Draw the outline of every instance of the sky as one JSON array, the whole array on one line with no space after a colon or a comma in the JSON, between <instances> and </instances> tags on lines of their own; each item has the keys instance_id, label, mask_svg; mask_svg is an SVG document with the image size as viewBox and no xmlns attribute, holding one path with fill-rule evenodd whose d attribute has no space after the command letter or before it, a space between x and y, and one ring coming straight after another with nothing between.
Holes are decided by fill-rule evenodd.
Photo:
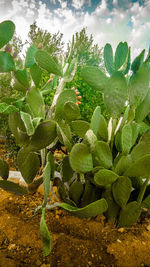
<instances>
[{"instance_id":1,"label":"sky","mask_svg":"<svg viewBox=\"0 0 150 267\"><path fill-rule=\"evenodd\" d=\"M135 58L144 48L148 50L150 43L150 0L89 0L29 0L0 0L0 23L4 20L12 20L16 26L16 31L20 36L23 42L27 39L27 35L29 31L29 26L36 20L38 26L43 29L53 33L60 31L63 35L63 40L66 44L71 39L73 34L80 31L84 27L86 27L88 35L92 34L94 38L94 43L98 44L100 48L104 47L106 43L110 43L115 51L119 42L123 41L127 41L131 49L132 58Z\"/></svg>"}]
</instances>

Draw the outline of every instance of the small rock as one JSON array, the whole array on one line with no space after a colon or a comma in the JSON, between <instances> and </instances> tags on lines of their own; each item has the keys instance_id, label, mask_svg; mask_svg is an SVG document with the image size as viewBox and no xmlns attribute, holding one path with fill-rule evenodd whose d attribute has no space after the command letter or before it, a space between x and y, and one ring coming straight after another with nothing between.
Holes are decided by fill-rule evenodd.
<instances>
[{"instance_id":1,"label":"small rock","mask_svg":"<svg viewBox=\"0 0 150 267\"><path fill-rule=\"evenodd\" d=\"M119 227L118 232L122 233L126 230L124 228L120 228Z\"/></svg>"},{"instance_id":2,"label":"small rock","mask_svg":"<svg viewBox=\"0 0 150 267\"><path fill-rule=\"evenodd\" d=\"M146 228L149 232L150 230L150 226L149 224Z\"/></svg>"},{"instance_id":3,"label":"small rock","mask_svg":"<svg viewBox=\"0 0 150 267\"><path fill-rule=\"evenodd\" d=\"M16 244L11 244L8 246L8 250L12 250L16 248Z\"/></svg>"}]
</instances>

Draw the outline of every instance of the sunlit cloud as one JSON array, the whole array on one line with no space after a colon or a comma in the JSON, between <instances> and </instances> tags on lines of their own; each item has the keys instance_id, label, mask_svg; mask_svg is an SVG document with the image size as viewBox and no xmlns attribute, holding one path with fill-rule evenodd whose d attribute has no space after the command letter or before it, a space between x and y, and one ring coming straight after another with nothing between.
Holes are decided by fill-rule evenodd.
<instances>
[{"instance_id":1,"label":"sunlit cloud","mask_svg":"<svg viewBox=\"0 0 150 267\"><path fill-rule=\"evenodd\" d=\"M99 47L103 47L107 43L111 43L114 50L120 41L127 41L132 49L132 54L134 58L144 48L148 49L150 42L150 0L145 0L143 5L140 5L138 1L133 3L128 0L117 1L119 0L113 0L110 9L108 0L101 0L90 13L84 8L92 6L92 0L71 0L73 1L61 0L38 1L32 0L13 0L11 1L7 0L3 1L1 0L0 21L10 19L14 21L16 25L16 30L23 40L26 40L30 25L35 19L39 27L52 33L60 32L63 33L63 40L66 44L71 39L73 34L79 31L84 27L86 27L88 35L92 34L94 38L94 42L98 43ZM55 5L54 9L51 8L51 4ZM49 7L47 4L49 1Z\"/></svg>"}]
</instances>

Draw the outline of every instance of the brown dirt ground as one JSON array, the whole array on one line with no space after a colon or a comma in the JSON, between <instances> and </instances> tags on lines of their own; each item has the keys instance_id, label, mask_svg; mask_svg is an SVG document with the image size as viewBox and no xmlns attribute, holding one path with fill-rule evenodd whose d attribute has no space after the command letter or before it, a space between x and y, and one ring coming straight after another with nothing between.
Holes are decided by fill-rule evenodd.
<instances>
[{"instance_id":1,"label":"brown dirt ground","mask_svg":"<svg viewBox=\"0 0 150 267\"><path fill-rule=\"evenodd\" d=\"M117 229L114 224L107 223L104 216L100 215L92 219L80 219L72 216L68 213L60 209L56 209L52 211L47 211L47 223L53 239L53 249L51 255L44 258L42 255L42 246L40 236L39 224L40 222L40 215L33 216L35 208L42 203L42 196L38 192L33 195L30 194L26 196L17 196L0 189L0 267L10 266L11 267L32 266L53 267L57 266L64 267L74 267L78 266L82 267L89 266L110 266L127 267L150 266L150 222L148 217L143 219L128 229Z\"/></svg>"},{"instance_id":2,"label":"brown dirt ground","mask_svg":"<svg viewBox=\"0 0 150 267\"><path fill-rule=\"evenodd\" d=\"M25 266L30 267L34 267L38 266L45 267L86 267L90 266L95 267L109 266L114 267L131 267L150 266L150 220L148 216L139 220L139 221L130 228L126 229L123 228L117 229L114 224L108 223L103 215L100 215L95 218L89 219L81 219L74 217L67 212L58 208L47 212L47 224L52 236L53 244L53 249L51 255L47 257L43 257L42 252L42 245L40 237L40 231L39 227L40 221L40 214L34 216L34 211L36 207L42 203L43 196L38 192L24 196L18 196L4 191L0 188L0 267L21 267Z\"/></svg>"}]
</instances>

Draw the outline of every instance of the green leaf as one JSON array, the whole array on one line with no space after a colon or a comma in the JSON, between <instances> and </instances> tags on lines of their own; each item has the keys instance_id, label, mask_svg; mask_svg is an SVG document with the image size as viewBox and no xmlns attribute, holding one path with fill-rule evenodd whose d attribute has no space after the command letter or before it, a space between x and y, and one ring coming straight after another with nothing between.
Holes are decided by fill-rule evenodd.
<instances>
[{"instance_id":1,"label":"green leaf","mask_svg":"<svg viewBox=\"0 0 150 267\"><path fill-rule=\"evenodd\" d=\"M71 128L74 134L80 137L80 138L84 138L86 132L88 131L89 127L89 123L85 121L79 120L74 120L76 121L72 121L71 124Z\"/></svg>"},{"instance_id":2,"label":"green leaf","mask_svg":"<svg viewBox=\"0 0 150 267\"><path fill-rule=\"evenodd\" d=\"M57 123L57 133L59 140L62 144L64 144L68 151L70 151L72 147L71 141L72 137L71 132L69 125L64 122L65 121L59 121L61 122Z\"/></svg>"},{"instance_id":3,"label":"green leaf","mask_svg":"<svg viewBox=\"0 0 150 267\"><path fill-rule=\"evenodd\" d=\"M131 177L129 176L133 177L137 177L139 176L148 177L150 174L150 154L148 154L143 156L138 159L133 163L131 165L126 171L124 174L125 175Z\"/></svg>"},{"instance_id":4,"label":"green leaf","mask_svg":"<svg viewBox=\"0 0 150 267\"><path fill-rule=\"evenodd\" d=\"M70 163L70 164L73 170L80 173L85 173L91 171L93 168L93 164L92 157L91 153L90 153L88 148L85 144L79 143L74 145L70 153L70 159L69 157Z\"/></svg>"},{"instance_id":5,"label":"green leaf","mask_svg":"<svg viewBox=\"0 0 150 267\"><path fill-rule=\"evenodd\" d=\"M144 142L142 141L140 142L135 146L131 152L131 156L133 161L137 160L138 159L147 154L150 154L150 142Z\"/></svg>"},{"instance_id":6,"label":"green leaf","mask_svg":"<svg viewBox=\"0 0 150 267\"><path fill-rule=\"evenodd\" d=\"M129 93L129 99L130 105L136 107L143 101L147 94L149 89L150 73L150 71L146 65L143 65L136 73L132 75L129 81L128 89Z\"/></svg>"},{"instance_id":7,"label":"green leaf","mask_svg":"<svg viewBox=\"0 0 150 267\"><path fill-rule=\"evenodd\" d=\"M107 123L103 115L101 113L100 118L98 132L98 140L99 138L102 139L107 142L108 138L108 134Z\"/></svg>"},{"instance_id":8,"label":"green leaf","mask_svg":"<svg viewBox=\"0 0 150 267\"><path fill-rule=\"evenodd\" d=\"M140 55L135 58L131 66L131 70L135 73L137 72L143 63L145 52L145 48L140 54Z\"/></svg>"},{"instance_id":9,"label":"green leaf","mask_svg":"<svg viewBox=\"0 0 150 267\"><path fill-rule=\"evenodd\" d=\"M105 213L106 218L107 216L108 221L113 222L115 222L117 217L118 217L120 209L120 208L114 200L111 190L111 186L107 186L105 190L102 194L102 198L103 198L107 201L108 207L108 208Z\"/></svg>"},{"instance_id":10,"label":"green leaf","mask_svg":"<svg viewBox=\"0 0 150 267\"><path fill-rule=\"evenodd\" d=\"M0 49L5 45L12 39L15 29L15 25L12 21L8 20L6 21L2 21L4 22L0 23Z\"/></svg>"},{"instance_id":11,"label":"green leaf","mask_svg":"<svg viewBox=\"0 0 150 267\"><path fill-rule=\"evenodd\" d=\"M30 70L31 76L33 80L36 87L38 87L41 80L42 75L42 71L41 70L36 63L30 68Z\"/></svg>"},{"instance_id":12,"label":"green leaf","mask_svg":"<svg viewBox=\"0 0 150 267\"><path fill-rule=\"evenodd\" d=\"M9 105L5 103L0 103L0 113L6 114L10 114L16 112L17 112L20 110L17 108L13 105Z\"/></svg>"},{"instance_id":13,"label":"green leaf","mask_svg":"<svg viewBox=\"0 0 150 267\"><path fill-rule=\"evenodd\" d=\"M0 74L2 71L2 73L4 72L15 71L15 64L13 58L9 52L0 51Z\"/></svg>"},{"instance_id":14,"label":"green leaf","mask_svg":"<svg viewBox=\"0 0 150 267\"><path fill-rule=\"evenodd\" d=\"M132 146L136 143L140 130L140 126L134 121L131 123L132 131Z\"/></svg>"},{"instance_id":15,"label":"green leaf","mask_svg":"<svg viewBox=\"0 0 150 267\"><path fill-rule=\"evenodd\" d=\"M66 82L71 82L75 74L77 67L77 63L78 63L76 58L73 58L70 64L69 64L67 69L65 73L64 74L64 78Z\"/></svg>"},{"instance_id":16,"label":"green leaf","mask_svg":"<svg viewBox=\"0 0 150 267\"><path fill-rule=\"evenodd\" d=\"M123 154L118 162L115 168L115 172L119 175L120 175L120 176L124 174L125 172L129 167L132 163L132 159L131 155L124 156Z\"/></svg>"},{"instance_id":17,"label":"green leaf","mask_svg":"<svg viewBox=\"0 0 150 267\"><path fill-rule=\"evenodd\" d=\"M84 185L84 190L83 194L81 198L80 205L81 208L86 206L93 202L98 201L96 200L100 199L101 193L101 188L96 187L94 184L90 183L91 182L87 179L86 178Z\"/></svg>"},{"instance_id":18,"label":"green leaf","mask_svg":"<svg viewBox=\"0 0 150 267\"><path fill-rule=\"evenodd\" d=\"M40 161L38 155L33 152L30 152L26 149L23 148L19 150L17 157L17 162L21 173L26 183L28 184L32 183L32 182L36 175L40 167Z\"/></svg>"},{"instance_id":19,"label":"green leaf","mask_svg":"<svg viewBox=\"0 0 150 267\"><path fill-rule=\"evenodd\" d=\"M127 99L127 87L126 80L122 73L120 72L116 72L112 74L112 75L109 79L106 85L104 93L104 102L109 113L110 113L111 117L116 118L120 117L121 114L124 109L125 103ZM113 103L112 105L112 101L113 99Z\"/></svg>"},{"instance_id":20,"label":"green leaf","mask_svg":"<svg viewBox=\"0 0 150 267\"><path fill-rule=\"evenodd\" d=\"M61 170L62 180L64 183L69 181L73 176L73 170L70 165L69 158L69 156L65 156L65 158L63 158L62 163Z\"/></svg>"},{"instance_id":21,"label":"green leaf","mask_svg":"<svg viewBox=\"0 0 150 267\"><path fill-rule=\"evenodd\" d=\"M119 227L129 227L133 224L136 223L141 213L141 208L139 204L135 201L128 203L125 208L121 210L119 220Z\"/></svg>"},{"instance_id":22,"label":"green leaf","mask_svg":"<svg viewBox=\"0 0 150 267\"><path fill-rule=\"evenodd\" d=\"M34 128L38 128L37 127L43 119L39 117L35 118L34 117L32 121Z\"/></svg>"},{"instance_id":23,"label":"green leaf","mask_svg":"<svg viewBox=\"0 0 150 267\"><path fill-rule=\"evenodd\" d=\"M51 252L52 248L52 239L49 232L48 228L46 224L46 220L45 209L42 209L42 214L40 222L40 230L41 236L43 247L43 255L44 257L48 256Z\"/></svg>"},{"instance_id":24,"label":"green leaf","mask_svg":"<svg viewBox=\"0 0 150 267\"><path fill-rule=\"evenodd\" d=\"M149 143L150 141L150 128L149 130L145 132L145 134L141 137L140 142L145 142Z\"/></svg>"},{"instance_id":25,"label":"green leaf","mask_svg":"<svg viewBox=\"0 0 150 267\"><path fill-rule=\"evenodd\" d=\"M141 204L142 208L144 208L150 210L150 193L143 201Z\"/></svg>"},{"instance_id":26,"label":"green leaf","mask_svg":"<svg viewBox=\"0 0 150 267\"><path fill-rule=\"evenodd\" d=\"M17 184L12 182L13 181L0 180L0 188L1 188L7 191L14 193L18 195L23 195L28 193L26 189L22 187Z\"/></svg>"},{"instance_id":27,"label":"green leaf","mask_svg":"<svg viewBox=\"0 0 150 267\"><path fill-rule=\"evenodd\" d=\"M104 61L106 69L110 75L114 72L115 69L113 61L113 51L111 45L108 43L107 43L104 48Z\"/></svg>"},{"instance_id":28,"label":"green leaf","mask_svg":"<svg viewBox=\"0 0 150 267\"><path fill-rule=\"evenodd\" d=\"M115 70L117 71L124 63L125 62L128 55L128 47L127 42L120 42L116 49L115 56Z\"/></svg>"},{"instance_id":29,"label":"green leaf","mask_svg":"<svg viewBox=\"0 0 150 267\"><path fill-rule=\"evenodd\" d=\"M90 128L96 136L97 136L99 129L100 121L101 117L100 119L101 111L101 110L100 106L97 106L94 111L91 119Z\"/></svg>"},{"instance_id":30,"label":"green leaf","mask_svg":"<svg viewBox=\"0 0 150 267\"><path fill-rule=\"evenodd\" d=\"M121 176L113 183L112 188L113 196L116 202L119 206L123 208L127 203L129 199L132 188L131 181L128 177L122 176Z\"/></svg>"},{"instance_id":31,"label":"green leaf","mask_svg":"<svg viewBox=\"0 0 150 267\"><path fill-rule=\"evenodd\" d=\"M110 170L104 169L102 169L98 171L94 176L94 181L96 184L96 185L100 186L104 186L104 187L115 182L118 177L118 175L112 171Z\"/></svg>"},{"instance_id":32,"label":"green leaf","mask_svg":"<svg viewBox=\"0 0 150 267\"><path fill-rule=\"evenodd\" d=\"M18 70L14 72L15 77L19 82L20 84L27 88L29 88L30 85L29 80L28 73L26 69L22 70Z\"/></svg>"},{"instance_id":33,"label":"green leaf","mask_svg":"<svg viewBox=\"0 0 150 267\"><path fill-rule=\"evenodd\" d=\"M53 153L49 151L46 157L47 162L51 163L50 164L51 170L51 178L53 179L54 178L55 166L55 159L53 154L51 154Z\"/></svg>"},{"instance_id":34,"label":"green leaf","mask_svg":"<svg viewBox=\"0 0 150 267\"><path fill-rule=\"evenodd\" d=\"M131 124L127 124L122 128L121 135L121 141L122 153L126 155L128 154L131 148L133 143L132 140L132 128Z\"/></svg>"},{"instance_id":35,"label":"green leaf","mask_svg":"<svg viewBox=\"0 0 150 267\"><path fill-rule=\"evenodd\" d=\"M62 91L62 94L61 92L57 100L56 105L55 118L60 120L60 119L64 118L64 107L65 103L69 101L70 103L70 101L76 103L77 100L76 95L74 91L75 90L66 89Z\"/></svg>"},{"instance_id":36,"label":"green leaf","mask_svg":"<svg viewBox=\"0 0 150 267\"><path fill-rule=\"evenodd\" d=\"M97 67L91 66L87 66L83 68L81 72L81 76L85 81L85 82L93 88L97 90L102 90L103 92L107 79L108 79L106 75L99 69Z\"/></svg>"},{"instance_id":37,"label":"green leaf","mask_svg":"<svg viewBox=\"0 0 150 267\"><path fill-rule=\"evenodd\" d=\"M71 121L77 119L79 119L81 117L80 114L80 109L74 102L70 101L69 101L65 103L64 108L64 115L67 121Z\"/></svg>"},{"instance_id":38,"label":"green leaf","mask_svg":"<svg viewBox=\"0 0 150 267\"><path fill-rule=\"evenodd\" d=\"M117 151L122 152L121 141L121 131L118 131L115 136L115 146L117 150Z\"/></svg>"},{"instance_id":39,"label":"green leaf","mask_svg":"<svg viewBox=\"0 0 150 267\"><path fill-rule=\"evenodd\" d=\"M55 75L63 76L62 73L62 71L61 66L58 65L50 55L46 52L41 50L41 51L38 50L35 54L35 56L34 57L36 62L39 67L49 72L50 73L57 74Z\"/></svg>"},{"instance_id":40,"label":"green leaf","mask_svg":"<svg viewBox=\"0 0 150 267\"><path fill-rule=\"evenodd\" d=\"M45 107L44 100L39 90L35 87L33 87L28 93L26 97L26 99L27 103L32 111L32 112L35 118L36 117L40 117L44 119L45 117Z\"/></svg>"},{"instance_id":41,"label":"green leaf","mask_svg":"<svg viewBox=\"0 0 150 267\"><path fill-rule=\"evenodd\" d=\"M23 146L27 144L29 140L29 138L26 132L24 124L19 113L11 113L10 115L9 113L9 117L8 121L9 127L11 131L15 137L15 139L16 143L20 146Z\"/></svg>"},{"instance_id":42,"label":"green leaf","mask_svg":"<svg viewBox=\"0 0 150 267\"><path fill-rule=\"evenodd\" d=\"M13 89L19 91L23 92L25 94L27 90L27 87L25 87L16 79L14 79Z\"/></svg>"},{"instance_id":43,"label":"green leaf","mask_svg":"<svg viewBox=\"0 0 150 267\"><path fill-rule=\"evenodd\" d=\"M69 189L69 196L71 200L72 200L78 205L79 203L84 190L84 189L83 185L81 181L76 181L72 183Z\"/></svg>"},{"instance_id":44,"label":"green leaf","mask_svg":"<svg viewBox=\"0 0 150 267\"><path fill-rule=\"evenodd\" d=\"M91 203L88 205L82 208L77 208L70 205L66 203L57 203L57 206L62 208L72 213L72 215L82 218L94 217L100 214L101 214L107 210L108 206L106 200L103 198L101 199Z\"/></svg>"},{"instance_id":45,"label":"green leaf","mask_svg":"<svg viewBox=\"0 0 150 267\"><path fill-rule=\"evenodd\" d=\"M33 45L29 47L26 54L25 65L26 68L31 68L35 63L34 56L36 51L37 52L38 50L37 46Z\"/></svg>"},{"instance_id":46,"label":"green leaf","mask_svg":"<svg viewBox=\"0 0 150 267\"><path fill-rule=\"evenodd\" d=\"M26 131L29 136L33 135L35 130L34 129L32 122L32 118L31 118L30 114L26 113L21 111L20 113L22 121L23 121L26 129Z\"/></svg>"},{"instance_id":47,"label":"green leaf","mask_svg":"<svg viewBox=\"0 0 150 267\"><path fill-rule=\"evenodd\" d=\"M44 189L44 198L42 206L44 208L46 205L48 201L48 199L50 187L51 171L51 166L49 161L48 160L44 169L44 183L43 181Z\"/></svg>"},{"instance_id":48,"label":"green leaf","mask_svg":"<svg viewBox=\"0 0 150 267\"><path fill-rule=\"evenodd\" d=\"M128 74L128 72L130 69L131 61L130 48L130 46L128 50L128 55L126 60L123 66L123 68L121 68L121 70L124 75Z\"/></svg>"},{"instance_id":49,"label":"green leaf","mask_svg":"<svg viewBox=\"0 0 150 267\"><path fill-rule=\"evenodd\" d=\"M5 161L2 159L0 159L0 176L5 180L7 180L9 175L9 166L6 161Z\"/></svg>"},{"instance_id":50,"label":"green leaf","mask_svg":"<svg viewBox=\"0 0 150 267\"><path fill-rule=\"evenodd\" d=\"M35 130L35 131L34 135L31 136L31 140L30 141L29 146L28 148L32 151L36 151L46 147L52 143L55 139L57 135L56 130L56 123L54 121L48 120L47 121L41 122L37 127Z\"/></svg>"},{"instance_id":51,"label":"green leaf","mask_svg":"<svg viewBox=\"0 0 150 267\"><path fill-rule=\"evenodd\" d=\"M138 123L143 121L150 112L150 90L149 90L143 101L138 105L135 111L135 119Z\"/></svg>"},{"instance_id":52,"label":"green leaf","mask_svg":"<svg viewBox=\"0 0 150 267\"><path fill-rule=\"evenodd\" d=\"M103 168L109 168L107 169L111 168L112 164L112 154L109 146L108 143L101 141L97 141L96 148L96 150L95 155L101 166L105 167Z\"/></svg>"},{"instance_id":53,"label":"green leaf","mask_svg":"<svg viewBox=\"0 0 150 267\"><path fill-rule=\"evenodd\" d=\"M90 128L86 133L84 139L84 143L88 146L89 146L91 154L92 153L94 153L96 148L97 137L96 136Z\"/></svg>"}]
</instances>

